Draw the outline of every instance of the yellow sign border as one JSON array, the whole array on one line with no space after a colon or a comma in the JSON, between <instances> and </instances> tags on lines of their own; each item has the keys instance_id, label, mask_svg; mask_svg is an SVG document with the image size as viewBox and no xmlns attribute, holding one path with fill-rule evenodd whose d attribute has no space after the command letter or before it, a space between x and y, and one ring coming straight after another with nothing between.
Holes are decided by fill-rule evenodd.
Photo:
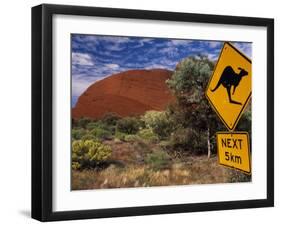
<instances>
[{"instance_id":1,"label":"yellow sign border","mask_svg":"<svg viewBox=\"0 0 281 226\"><path fill-rule=\"evenodd\" d=\"M216 132L217 152L218 158L217 160L219 165L221 165L228 168L238 170L249 175L251 175L252 164L251 163L252 160L250 150L250 137L248 132L244 131L237 131L233 132L223 131L219 131L221 132ZM249 163L249 167L250 171L248 172L241 169L240 169L230 166L223 164L222 165L219 161L220 157L218 147L218 138L217 134L245 134L247 135L248 143L248 147Z\"/></svg>"},{"instance_id":2,"label":"yellow sign border","mask_svg":"<svg viewBox=\"0 0 281 226\"><path fill-rule=\"evenodd\" d=\"M218 59L215 67L213 71L212 75L209 80L206 88L204 93L208 101L213 109L219 117L223 123L229 131L234 131L239 121L247 106L250 100L251 94L252 96L252 90L250 93L244 105L241 110L232 127L229 127L215 107L209 98L207 94L207 92L209 88L211 80L212 80L216 70L218 63L220 60L225 45L229 45L232 48L248 61L252 64L252 62L246 55L241 52L233 45L229 42L225 42L223 46Z\"/></svg>"}]
</instances>

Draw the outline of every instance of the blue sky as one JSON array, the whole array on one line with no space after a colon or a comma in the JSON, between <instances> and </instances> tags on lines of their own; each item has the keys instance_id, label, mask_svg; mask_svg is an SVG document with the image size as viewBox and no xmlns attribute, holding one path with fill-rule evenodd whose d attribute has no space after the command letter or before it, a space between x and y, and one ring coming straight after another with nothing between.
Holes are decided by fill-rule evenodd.
<instances>
[{"instance_id":1,"label":"blue sky","mask_svg":"<svg viewBox=\"0 0 281 226\"><path fill-rule=\"evenodd\" d=\"M72 50L72 107L76 104L77 98L93 83L106 77L116 73L132 69L147 69L160 68L174 70L177 63L188 56L202 54L208 56L211 60L216 61L219 55L223 42L217 41L187 40L160 38L126 37L72 34L71 38ZM252 49L250 43L244 43L238 42L233 44L251 58L251 53Z\"/></svg>"}]
</instances>

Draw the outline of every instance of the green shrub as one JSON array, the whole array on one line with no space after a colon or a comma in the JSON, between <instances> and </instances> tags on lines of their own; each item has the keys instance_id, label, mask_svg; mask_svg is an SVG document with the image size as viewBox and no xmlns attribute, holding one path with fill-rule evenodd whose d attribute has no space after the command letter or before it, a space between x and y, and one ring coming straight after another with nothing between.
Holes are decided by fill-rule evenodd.
<instances>
[{"instance_id":1,"label":"green shrub","mask_svg":"<svg viewBox=\"0 0 281 226\"><path fill-rule=\"evenodd\" d=\"M72 129L72 139L76 140L80 140L81 138L87 134L87 131L83 129Z\"/></svg>"},{"instance_id":2,"label":"green shrub","mask_svg":"<svg viewBox=\"0 0 281 226\"><path fill-rule=\"evenodd\" d=\"M80 170L81 168L81 164L77 162L72 162L72 169L75 170Z\"/></svg>"},{"instance_id":3,"label":"green shrub","mask_svg":"<svg viewBox=\"0 0 281 226\"><path fill-rule=\"evenodd\" d=\"M122 118L117 114L112 112L109 112L107 113L103 116L102 121L104 124L109 125L115 126L118 123L116 122Z\"/></svg>"},{"instance_id":4,"label":"green shrub","mask_svg":"<svg viewBox=\"0 0 281 226\"><path fill-rule=\"evenodd\" d=\"M95 122L91 122L87 124L86 129L91 130L95 128L102 128L102 123L99 121Z\"/></svg>"},{"instance_id":5,"label":"green shrub","mask_svg":"<svg viewBox=\"0 0 281 226\"><path fill-rule=\"evenodd\" d=\"M157 135L155 134L151 128L147 128L149 129L143 129L138 132L138 136L145 140L153 142L157 142L159 139Z\"/></svg>"},{"instance_id":6,"label":"green shrub","mask_svg":"<svg viewBox=\"0 0 281 226\"><path fill-rule=\"evenodd\" d=\"M85 129L87 125L87 124L91 122L91 119L86 117L81 117L83 118L78 119L77 124L78 127L83 128Z\"/></svg>"},{"instance_id":7,"label":"green shrub","mask_svg":"<svg viewBox=\"0 0 281 226\"><path fill-rule=\"evenodd\" d=\"M156 170L160 170L166 168L169 164L170 160L170 156L165 152L161 150L157 150L153 152L152 153L147 155L145 159L145 163L149 165L152 169Z\"/></svg>"},{"instance_id":8,"label":"green shrub","mask_svg":"<svg viewBox=\"0 0 281 226\"><path fill-rule=\"evenodd\" d=\"M90 134L99 139L105 140L106 139L111 139L112 137L112 133L110 131L100 128L94 128L94 129L90 131Z\"/></svg>"},{"instance_id":9,"label":"green shrub","mask_svg":"<svg viewBox=\"0 0 281 226\"><path fill-rule=\"evenodd\" d=\"M171 134L170 141L171 145L177 150L188 150L193 147L191 146L190 148L190 143L192 143L192 134L191 134L189 129L179 128L181 129L178 129Z\"/></svg>"},{"instance_id":10,"label":"green shrub","mask_svg":"<svg viewBox=\"0 0 281 226\"><path fill-rule=\"evenodd\" d=\"M191 151L194 153L198 153L196 154L203 153L207 148L207 139L205 131L200 132L195 130L191 128L180 128L173 132L170 138L170 141L173 148L177 150L184 151Z\"/></svg>"},{"instance_id":11,"label":"green shrub","mask_svg":"<svg viewBox=\"0 0 281 226\"><path fill-rule=\"evenodd\" d=\"M99 139L93 135L88 133L80 138L82 139L80 140L85 140L83 141L87 140L90 140L99 141Z\"/></svg>"},{"instance_id":12,"label":"green shrub","mask_svg":"<svg viewBox=\"0 0 281 226\"><path fill-rule=\"evenodd\" d=\"M167 151L167 150L171 150L172 148L171 141L169 140L163 140L161 141L160 141L158 145L159 145L160 148Z\"/></svg>"},{"instance_id":13,"label":"green shrub","mask_svg":"<svg viewBox=\"0 0 281 226\"><path fill-rule=\"evenodd\" d=\"M93 167L94 167L100 164L99 163L103 162L108 159L111 155L112 151L110 147L111 146L104 145L101 143L97 141L87 140L83 141L83 140L72 141L72 168L75 169L79 169Z\"/></svg>"},{"instance_id":14,"label":"green shrub","mask_svg":"<svg viewBox=\"0 0 281 226\"><path fill-rule=\"evenodd\" d=\"M89 130L92 130L98 128L103 129L109 131L113 134L114 134L115 130L115 126L109 125L105 123L104 122L99 120L100 121L93 122L89 122L91 123L87 124L86 128Z\"/></svg>"},{"instance_id":15,"label":"green shrub","mask_svg":"<svg viewBox=\"0 0 281 226\"><path fill-rule=\"evenodd\" d=\"M173 129L173 125L171 120L167 112L163 111L147 111L142 117L141 119L144 121L146 128L148 128L152 129L155 134L156 134L161 138L168 138L171 133Z\"/></svg>"},{"instance_id":16,"label":"green shrub","mask_svg":"<svg viewBox=\"0 0 281 226\"><path fill-rule=\"evenodd\" d=\"M116 136L114 137L122 141L125 141L125 138L128 134L117 131L116 131L114 136Z\"/></svg>"},{"instance_id":17,"label":"green shrub","mask_svg":"<svg viewBox=\"0 0 281 226\"><path fill-rule=\"evenodd\" d=\"M127 134L129 135L125 135L124 140L127 142L131 142L135 141L139 139L139 136L137 135Z\"/></svg>"},{"instance_id":18,"label":"green shrub","mask_svg":"<svg viewBox=\"0 0 281 226\"><path fill-rule=\"evenodd\" d=\"M133 117L125 117L127 118L123 118L117 121L116 127L117 131L128 134L136 134L138 132L140 125L140 121L137 119Z\"/></svg>"}]
</instances>

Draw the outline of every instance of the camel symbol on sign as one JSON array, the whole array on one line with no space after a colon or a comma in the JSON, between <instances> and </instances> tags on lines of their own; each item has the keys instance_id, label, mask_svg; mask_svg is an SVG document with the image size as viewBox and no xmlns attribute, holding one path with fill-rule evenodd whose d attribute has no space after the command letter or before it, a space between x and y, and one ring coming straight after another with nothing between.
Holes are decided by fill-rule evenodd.
<instances>
[{"instance_id":1,"label":"camel symbol on sign","mask_svg":"<svg viewBox=\"0 0 281 226\"><path fill-rule=\"evenodd\" d=\"M229 101L229 103L241 105L243 104L239 102L233 100L231 96L234 95L236 89L239 85L241 80L243 77L248 75L248 72L244 69L240 67L237 68L241 71L238 73L236 73L231 66L226 66L222 73L218 82L214 89L211 89L212 92L215 92L220 86L221 84L227 90ZM234 87L233 90L232 94L231 95L231 90L232 86Z\"/></svg>"}]
</instances>

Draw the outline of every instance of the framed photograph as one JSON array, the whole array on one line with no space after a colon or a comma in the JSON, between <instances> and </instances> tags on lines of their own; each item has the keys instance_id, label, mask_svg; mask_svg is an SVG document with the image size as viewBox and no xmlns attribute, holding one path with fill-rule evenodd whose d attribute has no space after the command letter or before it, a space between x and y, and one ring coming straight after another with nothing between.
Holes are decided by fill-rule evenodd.
<instances>
[{"instance_id":1,"label":"framed photograph","mask_svg":"<svg viewBox=\"0 0 281 226\"><path fill-rule=\"evenodd\" d=\"M41 221L47 221L127 216L264 207L274 206L274 19L152 11L43 4L32 8L32 217Z\"/></svg>"}]
</instances>

